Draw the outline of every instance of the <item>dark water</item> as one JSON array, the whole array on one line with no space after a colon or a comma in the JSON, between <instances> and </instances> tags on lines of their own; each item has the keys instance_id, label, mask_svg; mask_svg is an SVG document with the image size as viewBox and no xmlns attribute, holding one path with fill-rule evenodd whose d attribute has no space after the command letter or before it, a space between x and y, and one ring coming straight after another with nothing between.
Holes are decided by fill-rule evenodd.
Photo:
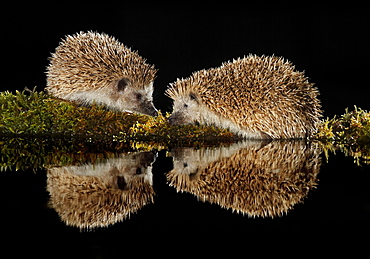
<instances>
[{"instance_id":1,"label":"dark water","mask_svg":"<svg viewBox=\"0 0 370 259\"><path fill-rule=\"evenodd\" d=\"M351 157L345 157L342 153L330 154L328 162L318 144L298 141L270 142L250 141L223 147L201 148L186 148L174 147L156 152L126 152L91 161L74 161L71 165L57 166L48 165L46 169L8 170L1 172L2 235L6 242L2 241L3 253L9 249L14 258L23 254L49 258L75 257L80 258L123 258L133 254L140 256L156 254L174 256L216 255L226 252L229 256L306 255L339 255L343 252L351 252L352 256L368 256L370 228L370 165L357 166Z\"/></svg>"}]
</instances>

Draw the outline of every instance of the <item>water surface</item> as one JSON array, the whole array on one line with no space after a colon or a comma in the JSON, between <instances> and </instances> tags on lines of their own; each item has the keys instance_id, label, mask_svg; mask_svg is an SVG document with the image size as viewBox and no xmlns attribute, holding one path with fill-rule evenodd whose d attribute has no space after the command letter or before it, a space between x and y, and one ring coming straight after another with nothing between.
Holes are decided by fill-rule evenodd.
<instances>
[{"instance_id":1,"label":"water surface","mask_svg":"<svg viewBox=\"0 0 370 259\"><path fill-rule=\"evenodd\" d=\"M74 255L89 258L103 258L109 255L118 255L122 258L133 246L139 252L149 248L163 253L175 247L190 255L193 249L212 244L207 253L217 253L218 249L237 253L249 246L267 247L283 243L296 249L299 243L304 246L334 246L332 253L347 249L358 252L367 247L370 224L370 171L368 165L357 166L351 157L345 157L342 153L330 154L328 162L319 143L304 141L245 141L243 142L196 148L173 146L161 150L155 149L137 150L127 143L117 152L91 147L78 151L58 153L55 143L43 148L43 157L33 161L34 152L18 149L12 153L4 148L2 152L3 171L0 175L2 184L1 193L3 208L3 233L7 239L7 247L13 247L13 253L20 253L24 247L32 254L45 255L49 249L54 249L60 255L70 256L74 248ZM5 166L6 159L13 161Z\"/></svg>"}]
</instances>

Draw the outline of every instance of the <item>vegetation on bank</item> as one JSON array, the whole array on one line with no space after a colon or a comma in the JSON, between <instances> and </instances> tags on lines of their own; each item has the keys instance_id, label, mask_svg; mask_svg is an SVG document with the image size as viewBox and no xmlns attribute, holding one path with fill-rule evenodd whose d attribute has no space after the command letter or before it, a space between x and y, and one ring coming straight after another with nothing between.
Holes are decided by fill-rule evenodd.
<instances>
[{"instance_id":1,"label":"vegetation on bank","mask_svg":"<svg viewBox=\"0 0 370 259\"><path fill-rule=\"evenodd\" d=\"M334 142L338 144L351 145L357 144L359 145L366 144L370 144L370 113L355 106L353 111L346 110L344 114L340 116L335 116L331 119L327 119L322 122L318 130L316 137L318 139L325 142Z\"/></svg>"},{"instance_id":2,"label":"vegetation on bank","mask_svg":"<svg viewBox=\"0 0 370 259\"><path fill-rule=\"evenodd\" d=\"M362 109L355 106L353 111L346 109L344 114L340 116L333 116L335 118L323 120L315 137L316 139L320 140L323 145L325 152L331 151L334 152L339 149L348 156L352 156L357 164L365 163L366 164L370 164L370 112Z\"/></svg>"},{"instance_id":3,"label":"vegetation on bank","mask_svg":"<svg viewBox=\"0 0 370 259\"><path fill-rule=\"evenodd\" d=\"M74 103L52 97L43 92L25 90L14 93L6 92L0 93L0 171L13 169L22 170L29 168L37 168L68 165L78 163L86 163L114 157L117 152L130 152L160 150L175 145L199 146L228 144L235 141L236 137L228 131L213 127L192 125L172 126L167 122L168 114L164 115L160 113L157 117L128 113L115 112L98 105L94 105L90 107L79 106Z\"/></svg>"},{"instance_id":4,"label":"vegetation on bank","mask_svg":"<svg viewBox=\"0 0 370 259\"><path fill-rule=\"evenodd\" d=\"M59 165L72 164L76 161L93 161L97 159L110 157L117 152L129 152L166 149L171 146L180 145L197 146L229 144L239 139L228 131L210 126L192 125L170 126L167 121L169 114L163 115L159 112L157 117L128 113L124 113L107 110L103 106L94 105L90 107L79 106L74 103L52 97L43 92L25 90L17 93L4 92L0 93L0 168L5 171L9 166L21 169L32 167L36 168L48 165ZM323 120L314 139L320 141L325 154L339 150L355 158L355 162L359 164L370 164L370 112L355 107L353 111L346 110L344 114L330 119Z\"/></svg>"},{"instance_id":5,"label":"vegetation on bank","mask_svg":"<svg viewBox=\"0 0 370 259\"><path fill-rule=\"evenodd\" d=\"M8 92L4 92L0 93L0 135L13 136L34 136L72 137L90 138L111 141L127 141L131 140L140 141L158 141L166 143L177 142L182 142L217 139L226 140L236 139L229 131L213 127L192 125L172 126L168 124L167 119L169 115L162 115L159 111L159 115L155 117L130 113L125 113L107 110L103 107L98 105L94 105L90 107L79 106L74 103L52 97L43 92L26 90L21 92L17 91L15 94Z\"/></svg>"}]
</instances>

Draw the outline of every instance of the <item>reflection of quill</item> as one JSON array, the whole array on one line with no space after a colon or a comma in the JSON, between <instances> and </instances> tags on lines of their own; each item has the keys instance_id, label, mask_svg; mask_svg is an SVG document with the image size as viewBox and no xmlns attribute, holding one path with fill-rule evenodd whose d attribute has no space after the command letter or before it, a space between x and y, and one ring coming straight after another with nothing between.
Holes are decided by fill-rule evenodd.
<instances>
[{"instance_id":1,"label":"reflection of quill","mask_svg":"<svg viewBox=\"0 0 370 259\"><path fill-rule=\"evenodd\" d=\"M320 151L315 143L300 141L274 141L267 144L256 141L247 141L217 150L213 149L206 149L195 150L188 148L178 149L171 153L174 158L174 169L166 175L170 186L174 186L179 191L193 193L199 200L218 204L224 208L231 209L238 213L246 214L252 217L260 216L265 217L272 217L281 216L302 200L316 184L320 165Z\"/></svg>"},{"instance_id":2,"label":"reflection of quill","mask_svg":"<svg viewBox=\"0 0 370 259\"><path fill-rule=\"evenodd\" d=\"M103 163L89 164L77 166L54 167L47 170L47 189L50 194L50 204L54 208L61 218L67 225L74 226L84 229L88 229L96 227L105 227L120 221L128 217L147 204L153 202L154 191L152 185L152 164L155 159L155 154L151 152L142 152L130 154L121 154L116 158L112 158Z\"/></svg>"}]
</instances>

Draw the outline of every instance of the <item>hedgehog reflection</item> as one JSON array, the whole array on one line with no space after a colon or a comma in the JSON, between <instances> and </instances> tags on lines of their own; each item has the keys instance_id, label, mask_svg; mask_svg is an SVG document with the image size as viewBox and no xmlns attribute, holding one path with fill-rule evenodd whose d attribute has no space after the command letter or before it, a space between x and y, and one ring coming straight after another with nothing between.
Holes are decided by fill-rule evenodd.
<instances>
[{"instance_id":1,"label":"hedgehog reflection","mask_svg":"<svg viewBox=\"0 0 370 259\"><path fill-rule=\"evenodd\" d=\"M63 222L70 226L74 226L84 229L89 229L99 227L105 227L128 218L132 212L134 213L147 204L153 203L154 191L152 185L152 164L155 160L155 153L151 152L139 152L141 153L121 154L116 158L109 159L104 163L89 164L76 166L72 166L56 167L48 169L47 176L47 189L50 194L50 206L55 209Z\"/></svg>"},{"instance_id":2,"label":"hedgehog reflection","mask_svg":"<svg viewBox=\"0 0 370 259\"><path fill-rule=\"evenodd\" d=\"M249 141L239 144L235 144L228 148L194 150L190 148L174 149L171 153L174 159L174 169L167 174L169 185L175 187L177 191L193 193L202 202L216 203L222 207L252 217L273 217L285 215L296 204L302 202L310 190L316 186L319 169L321 161L319 156L320 152L315 143L307 143L303 141L266 142Z\"/></svg>"}]
</instances>

